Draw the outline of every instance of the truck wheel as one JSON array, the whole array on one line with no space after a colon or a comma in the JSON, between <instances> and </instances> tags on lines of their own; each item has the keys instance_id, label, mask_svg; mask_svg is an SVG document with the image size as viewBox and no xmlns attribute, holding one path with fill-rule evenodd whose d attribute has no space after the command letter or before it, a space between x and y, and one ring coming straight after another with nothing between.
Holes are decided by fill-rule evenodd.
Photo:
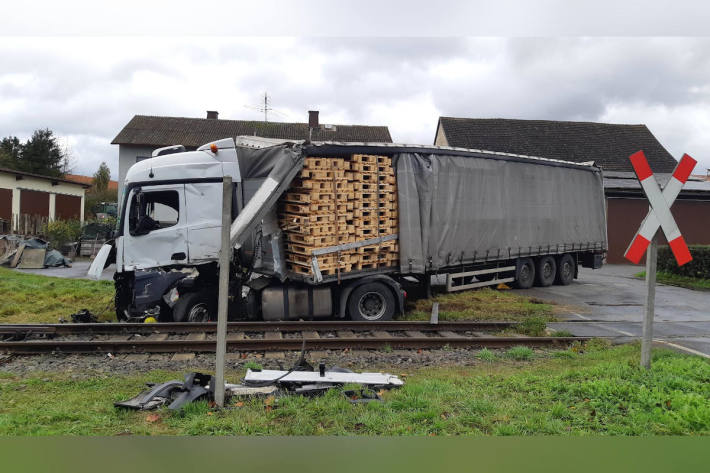
<instances>
[{"instance_id":1,"label":"truck wheel","mask_svg":"<svg viewBox=\"0 0 710 473\"><path fill-rule=\"evenodd\" d=\"M391 320L395 312L395 300L394 296L388 287L383 284L375 282L360 285L354 289L348 300L348 312L352 320L367 321L382 321Z\"/></svg>"},{"instance_id":2,"label":"truck wheel","mask_svg":"<svg viewBox=\"0 0 710 473\"><path fill-rule=\"evenodd\" d=\"M575 266L576 266L574 258L569 254L564 254L559 258L557 276L556 274L555 283L559 285L569 285L573 281L575 272Z\"/></svg>"},{"instance_id":3,"label":"truck wheel","mask_svg":"<svg viewBox=\"0 0 710 473\"><path fill-rule=\"evenodd\" d=\"M514 283L514 287L521 289L528 289L533 286L535 279L535 266L533 260L530 258L521 258L518 262L518 269Z\"/></svg>"},{"instance_id":4,"label":"truck wheel","mask_svg":"<svg viewBox=\"0 0 710 473\"><path fill-rule=\"evenodd\" d=\"M554 282L557 270L557 265L555 259L550 256L542 256L537 261L535 284L540 287L548 287Z\"/></svg>"},{"instance_id":5,"label":"truck wheel","mask_svg":"<svg viewBox=\"0 0 710 473\"><path fill-rule=\"evenodd\" d=\"M213 303L211 304L205 294L198 292L192 292L180 297L172 308L174 322L208 322L210 319L210 315L214 313Z\"/></svg>"}]
</instances>

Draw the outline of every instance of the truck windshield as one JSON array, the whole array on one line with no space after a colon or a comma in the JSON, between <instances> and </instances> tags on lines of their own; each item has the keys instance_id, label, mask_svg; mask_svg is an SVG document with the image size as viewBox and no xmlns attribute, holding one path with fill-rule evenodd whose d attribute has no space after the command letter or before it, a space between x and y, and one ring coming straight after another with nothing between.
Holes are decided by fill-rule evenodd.
<instances>
[{"instance_id":1,"label":"truck windshield","mask_svg":"<svg viewBox=\"0 0 710 473\"><path fill-rule=\"evenodd\" d=\"M172 190L164 191L138 192L132 198L129 209L129 229L132 234L138 230L149 231L176 225L179 219L179 192Z\"/></svg>"}]
</instances>

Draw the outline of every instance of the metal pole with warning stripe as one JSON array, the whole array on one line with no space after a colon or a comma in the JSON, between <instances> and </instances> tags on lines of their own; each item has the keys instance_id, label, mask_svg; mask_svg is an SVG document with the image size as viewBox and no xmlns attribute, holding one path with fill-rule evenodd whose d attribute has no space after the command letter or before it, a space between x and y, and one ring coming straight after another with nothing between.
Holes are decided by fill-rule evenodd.
<instances>
[{"instance_id":1,"label":"metal pole with warning stripe","mask_svg":"<svg viewBox=\"0 0 710 473\"><path fill-rule=\"evenodd\" d=\"M657 255L657 235L659 228L663 231L678 265L682 266L692 260L692 256L671 212L670 208L696 165L696 161L686 153L676 167L669 181L662 192L642 150L630 155L630 160L643 190L650 204L650 209L634 238L625 253L625 257L637 265L646 252L646 279L647 293L643 323L643 330L641 356L641 367L650 368L651 348L653 333Z\"/></svg>"}]
</instances>

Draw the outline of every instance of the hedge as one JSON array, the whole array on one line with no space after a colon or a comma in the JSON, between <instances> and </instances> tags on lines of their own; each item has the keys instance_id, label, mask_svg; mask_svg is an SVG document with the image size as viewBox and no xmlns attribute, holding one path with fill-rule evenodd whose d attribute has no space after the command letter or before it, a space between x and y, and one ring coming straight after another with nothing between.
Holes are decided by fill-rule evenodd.
<instances>
[{"instance_id":1,"label":"hedge","mask_svg":"<svg viewBox=\"0 0 710 473\"><path fill-rule=\"evenodd\" d=\"M710 245L689 245L690 252L693 258L691 262L679 267L673 255L668 246L659 246L657 265L659 271L664 271L684 276L706 279L710 279Z\"/></svg>"}]
</instances>

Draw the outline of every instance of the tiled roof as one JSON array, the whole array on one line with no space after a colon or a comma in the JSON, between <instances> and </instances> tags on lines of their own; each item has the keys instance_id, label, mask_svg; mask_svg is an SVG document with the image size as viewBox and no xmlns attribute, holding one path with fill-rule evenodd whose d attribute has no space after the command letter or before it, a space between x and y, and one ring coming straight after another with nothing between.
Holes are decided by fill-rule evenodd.
<instances>
[{"instance_id":1,"label":"tiled roof","mask_svg":"<svg viewBox=\"0 0 710 473\"><path fill-rule=\"evenodd\" d=\"M25 176L29 177L42 179L70 184L78 185L82 187L87 188L91 187L91 184L88 184L69 179L66 176L62 177L56 177L16 170L9 168L0 167L0 173L5 173L12 174L18 176Z\"/></svg>"},{"instance_id":2,"label":"tiled roof","mask_svg":"<svg viewBox=\"0 0 710 473\"><path fill-rule=\"evenodd\" d=\"M605 170L632 171L629 156L639 150L644 150L652 170L660 173L673 171L676 161L660 143L645 125L607 124L603 123L505 119L480 119L440 117L439 121L449 146L522 154L577 162L594 161Z\"/></svg>"},{"instance_id":3,"label":"tiled roof","mask_svg":"<svg viewBox=\"0 0 710 473\"><path fill-rule=\"evenodd\" d=\"M68 180L84 184L91 186L93 185L93 176L76 175L72 174L67 174L63 177ZM114 180L110 180L108 184L108 190L118 190L118 183Z\"/></svg>"},{"instance_id":4,"label":"tiled roof","mask_svg":"<svg viewBox=\"0 0 710 473\"><path fill-rule=\"evenodd\" d=\"M215 140L243 135L254 135L269 138L303 140L308 138L309 131L307 123L292 123L234 120L135 115L113 140L112 144L155 146L159 147L179 144L189 148L197 147ZM310 139L314 141L377 142L392 142L388 128L384 126L334 125L329 130L324 124L313 130Z\"/></svg>"}]
</instances>

